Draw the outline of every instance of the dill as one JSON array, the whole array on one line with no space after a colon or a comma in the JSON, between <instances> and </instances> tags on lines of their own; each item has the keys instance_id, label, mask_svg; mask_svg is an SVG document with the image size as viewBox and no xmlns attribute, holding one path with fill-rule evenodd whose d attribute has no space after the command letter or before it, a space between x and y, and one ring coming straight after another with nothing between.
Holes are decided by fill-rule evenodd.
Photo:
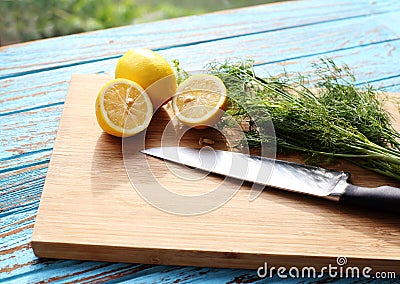
<instances>
[{"instance_id":1,"label":"dill","mask_svg":"<svg viewBox=\"0 0 400 284\"><path fill-rule=\"evenodd\" d=\"M348 66L339 66L331 59L321 59L319 63L313 65L315 83L311 83L311 76L295 75L286 73L277 77L260 78L255 74L252 60L238 61L228 60L224 62L211 62L206 67L207 71L221 78L227 87L229 102L227 113L240 123L244 121L248 122L248 127L245 131L247 142L250 147L258 147L267 139L257 127L264 120L272 119L275 130L277 147L281 151L298 151L308 153L311 157L343 158L363 167L400 180L400 134L392 127L390 115L384 110L382 103L383 94L371 87L356 87L354 75ZM176 69L182 72L178 61L174 61ZM251 118L248 113L257 114Z\"/></svg>"}]
</instances>

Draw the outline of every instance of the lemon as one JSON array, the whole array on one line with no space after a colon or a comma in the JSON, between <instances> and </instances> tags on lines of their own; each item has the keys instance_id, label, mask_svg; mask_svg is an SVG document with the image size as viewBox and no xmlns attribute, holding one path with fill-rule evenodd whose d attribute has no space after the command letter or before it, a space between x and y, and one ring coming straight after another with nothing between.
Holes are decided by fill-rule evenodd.
<instances>
[{"instance_id":1,"label":"lemon","mask_svg":"<svg viewBox=\"0 0 400 284\"><path fill-rule=\"evenodd\" d=\"M203 74L198 74L190 77L180 84L175 95L172 100L172 108L176 116L180 121L188 126L200 129L209 127L219 121L223 115L227 105L227 97L225 85L219 78L213 75Z\"/></svg>"},{"instance_id":2,"label":"lemon","mask_svg":"<svg viewBox=\"0 0 400 284\"><path fill-rule=\"evenodd\" d=\"M172 68L166 59L154 51L147 49L138 48L127 51L117 62L115 73L115 78L125 78L133 81L137 83L146 90L153 104L154 108L157 108L169 100L174 95L177 86L176 77Z\"/></svg>"},{"instance_id":3,"label":"lemon","mask_svg":"<svg viewBox=\"0 0 400 284\"><path fill-rule=\"evenodd\" d=\"M134 82L126 79L113 79L105 84L99 92L95 104L96 117L99 125L106 133L119 137L127 137L132 136L142 131L148 127L153 113L153 107L150 98L143 88Z\"/></svg>"}]
</instances>

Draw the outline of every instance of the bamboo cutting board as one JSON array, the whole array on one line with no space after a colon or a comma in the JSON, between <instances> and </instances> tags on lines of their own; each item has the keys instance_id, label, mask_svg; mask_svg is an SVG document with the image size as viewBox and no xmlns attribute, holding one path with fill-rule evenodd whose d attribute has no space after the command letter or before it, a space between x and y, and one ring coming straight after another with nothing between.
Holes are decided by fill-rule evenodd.
<instances>
[{"instance_id":1,"label":"bamboo cutting board","mask_svg":"<svg viewBox=\"0 0 400 284\"><path fill-rule=\"evenodd\" d=\"M147 203L135 190L125 170L120 139L104 134L97 124L94 111L94 104L97 93L109 77L101 75L74 75L71 80L44 188L32 238L32 248L38 257L175 265L184 265L256 269L267 262L269 266L310 266L319 267L336 264L336 257L345 256L350 266L369 266L378 271L400 271L400 221L397 216L341 206L333 202L278 190L266 190L254 201L249 201L250 184L244 184L238 192L221 207L204 214L185 216L164 212ZM221 177L210 175L195 181L190 181L177 177L163 161L146 156L145 160L155 178L171 189L181 194L198 194L206 192L221 182ZM352 183L371 187L386 184L400 186L397 182L345 163L341 162L331 167L352 172ZM146 147L159 146L162 132L170 119L170 110L168 104L156 113L146 134ZM198 147L200 136L214 139L216 148L225 148L224 141L216 131L206 130L190 130L181 138L180 145ZM147 174L134 158L130 160L137 178L133 183L146 186ZM394 104L388 104L397 120L399 115ZM164 145L177 143L171 138L164 141ZM232 181L232 188L237 185Z\"/></svg>"}]
</instances>

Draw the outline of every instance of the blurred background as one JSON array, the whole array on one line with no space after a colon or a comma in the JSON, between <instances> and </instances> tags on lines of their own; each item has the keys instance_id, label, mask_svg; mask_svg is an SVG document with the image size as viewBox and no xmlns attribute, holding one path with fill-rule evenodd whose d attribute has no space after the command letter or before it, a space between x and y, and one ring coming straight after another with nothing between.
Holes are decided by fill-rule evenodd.
<instances>
[{"instance_id":1,"label":"blurred background","mask_svg":"<svg viewBox=\"0 0 400 284\"><path fill-rule=\"evenodd\" d=\"M0 0L0 46L21 42L94 30L159 20L164 19L204 13L221 10L283 1L281 0L190 0L96 0Z\"/></svg>"}]
</instances>

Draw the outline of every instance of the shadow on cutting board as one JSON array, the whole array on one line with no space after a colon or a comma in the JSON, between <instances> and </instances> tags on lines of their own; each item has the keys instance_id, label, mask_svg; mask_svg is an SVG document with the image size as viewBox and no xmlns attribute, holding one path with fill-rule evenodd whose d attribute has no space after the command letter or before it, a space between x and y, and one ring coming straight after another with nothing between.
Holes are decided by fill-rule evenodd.
<instances>
[{"instance_id":1,"label":"shadow on cutting board","mask_svg":"<svg viewBox=\"0 0 400 284\"><path fill-rule=\"evenodd\" d=\"M371 244L371 248L375 246L378 251L380 243L389 243L400 246L400 220L395 213L373 211L363 208L353 207L340 204L336 202L317 197L271 188L265 188L264 192L257 198L268 199L273 198L274 202L282 205L288 207L305 212L309 214L316 215L323 218L329 226L339 227L349 231L355 231L370 238L376 239L376 244ZM326 236L322 234L319 239L323 240ZM343 241L348 241L343 235Z\"/></svg>"}]
</instances>

